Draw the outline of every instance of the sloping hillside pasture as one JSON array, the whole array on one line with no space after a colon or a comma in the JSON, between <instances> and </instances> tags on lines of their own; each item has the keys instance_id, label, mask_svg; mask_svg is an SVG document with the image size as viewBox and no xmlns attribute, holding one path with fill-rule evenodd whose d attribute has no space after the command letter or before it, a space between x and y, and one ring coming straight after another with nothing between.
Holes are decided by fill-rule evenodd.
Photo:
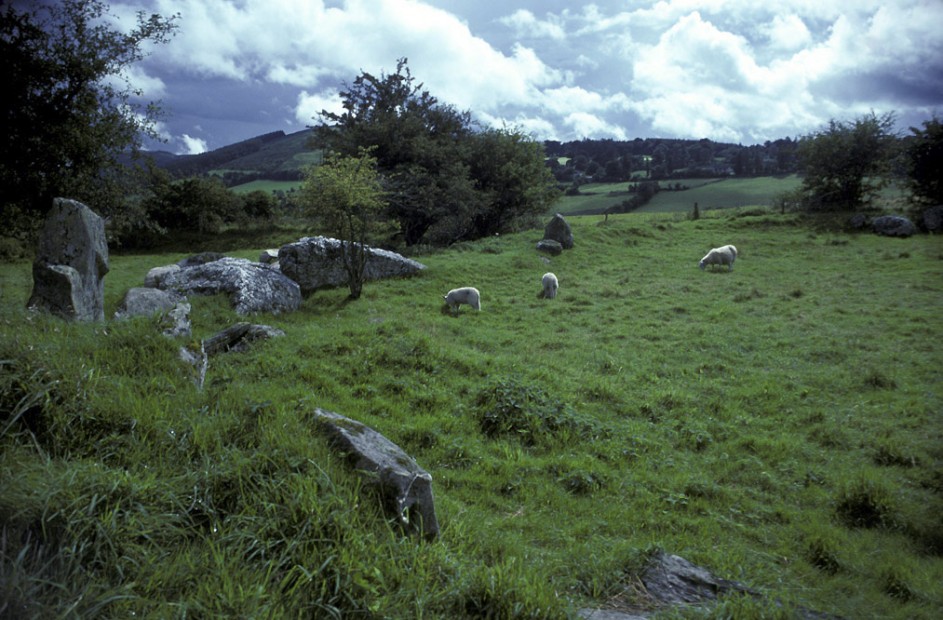
<instances>
[{"instance_id":1,"label":"sloping hillside pasture","mask_svg":"<svg viewBox=\"0 0 943 620\"><path fill-rule=\"evenodd\" d=\"M790 617L795 605L855 618L937 618L943 615L943 441L940 337L943 333L943 239L927 235L904 240L834 232L784 216L727 209L691 221L681 214L570 217L576 248L549 260L533 251L541 230L502 236L419 257L429 268L418 278L368 283L360 300L346 301L346 290L317 291L292 315L252 317L289 335L213 359L201 392L150 319L80 326L23 313L29 290L29 265L3 265L3 380L0 499L3 596L28 609L108 616L327 616L332 609L366 617L563 618L581 607L645 603L636 574L652 551L665 550L761 591L763 601L728 600L716 617ZM403 446L433 477L442 536L431 544L400 536L312 426L315 406L360 419ZM126 289L140 284L148 269L181 256L114 256L106 282L109 315ZM237 321L222 298L192 298L196 339ZM466 284L482 290L481 312L442 313L442 294ZM698 270L697 262L709 248L728 243L741 250L734 272ZM556 300L537 299L541 275L550 270L561 280ZM254 258L262 247L234 253Z\"/></svg>"},{"instance_id":2,"label":"sloping hillside pasture","mask_svg":"<svg viewBox=\"0 0 943 620\"><path fill-rule=\"evenodd\" d=\"M261 191L273 193L278 191L287 192L300 189L302 185L301 181L257 180L235 186L231 188L233 192L240 194L246 194L255 191Z\"/></svg>"},{"instance_id":3,"label":"sloping hillside pasture","mask_svg":"<svg viewBox=\"0 0 943 620\"><path fill-rule=\"evenodd\" d=\"M722 179L679 179L660 182L663 187L673 187L677 182L689 189L679 191L662 190L646 205L637 209L635 213L654 213L691 212L694 203L698 202L700 210L749 206L770 206L778 194L798 188L800 181L796 175L784 177L732 178ZM581 187L581 196L563 196L553 210L564 214L589 213L600 213L610 207L619 205L632 195L627 192L628 182L610 184L588 184Z\"/></svg>"}]
</instances>

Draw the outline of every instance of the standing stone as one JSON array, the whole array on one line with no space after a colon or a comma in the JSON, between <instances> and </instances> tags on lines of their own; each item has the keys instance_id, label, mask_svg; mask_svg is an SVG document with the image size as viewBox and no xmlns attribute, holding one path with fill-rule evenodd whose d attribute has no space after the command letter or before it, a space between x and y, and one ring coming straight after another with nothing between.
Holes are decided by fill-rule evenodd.
<instances>
[{"instance_id":1,"label":"standing stone","mask_svg":"<svg viewBox=\"0 0 943 620\"><path fill-rule=\"evenodd\" d=\"M103 219L82 203L70 199L56 198L43 226L33 267L34 288L27 307L47 311L67 319L82 321L104 321L104 276L109 272L109 259Z\"/></svg>"},{"instance_id":2,"label":"standing stone","mask_svg":"<svg viewBox=\"0 0 943 620\"><path fill-rule=\"evenodd\" d=\"M561 244L563 249L573 249L574 243L571 229L569 225L561 214L557 213L545 227L544 239L556 241Z\"/></svg>"}]
</instances>

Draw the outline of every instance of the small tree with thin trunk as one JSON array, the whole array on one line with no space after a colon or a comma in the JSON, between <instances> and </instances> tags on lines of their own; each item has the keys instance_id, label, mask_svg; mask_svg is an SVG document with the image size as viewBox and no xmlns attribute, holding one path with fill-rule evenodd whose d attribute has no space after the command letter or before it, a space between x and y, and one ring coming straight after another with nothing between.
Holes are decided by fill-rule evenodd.
<instances>
[{"instance_id":1,"label":"small tree with thin trunk","mask_svg":"<svg viewBox=\"0 0 943 620\"><path fill-rule=\"evenodd\" d=\"M383 229L381 215L387 206L380 178L377 172L377 162L370 150L361 149L356 157L330 154L323 163L308 170L302 189L303 201L318 226L341 241L344 265L348 278L350 298L357 299L361 295L367 258L367 245L371 238Z\"/></svg>"}]
</instances>

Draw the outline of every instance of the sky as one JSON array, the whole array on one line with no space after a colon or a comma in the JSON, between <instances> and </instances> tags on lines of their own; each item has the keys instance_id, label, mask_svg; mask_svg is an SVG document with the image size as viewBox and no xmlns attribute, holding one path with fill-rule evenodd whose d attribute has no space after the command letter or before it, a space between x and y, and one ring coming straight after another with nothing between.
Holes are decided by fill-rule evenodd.
<instances>
[{"instance_id":1,"label":"sky","mask_svg":"<svg viewBox=\"0 0 943 620\"><path fill-rule=\"evenodd\" d=\"M483 126L512 127L541 140L679 138L750 144L805 135L824 128L830 120L850 121L868 114L893 112L903 133L933 117L943 117L943 0L600 0L586 4L554 0L110 0L111 13L119 28L130 28L138 11L179 16L177 33L170 43L147 48L149 57L133 66L129 80L166 111L158 129L165 141L148 147L183 154L201 153L272 131L295 132L320 123L321 110L341 111L340 91L364 71L379 76L395 73L397 60L404 57L417 83L443 103L468 112Z\"/></svg>"}]
</instances>

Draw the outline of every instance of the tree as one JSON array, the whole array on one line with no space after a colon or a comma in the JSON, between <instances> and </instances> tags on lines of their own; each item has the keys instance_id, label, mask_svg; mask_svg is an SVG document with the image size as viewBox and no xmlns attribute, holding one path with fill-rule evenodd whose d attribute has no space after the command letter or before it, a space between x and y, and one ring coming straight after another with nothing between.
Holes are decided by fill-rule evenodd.
<instances>
[{"instance_id":1,"label":"tree","mask_svg":"<svg viewBox=\"0 0 943 620\"><path fill-rule=\"evenodd\" d=\"M221 180L215 177L194 177L175 182L166 181L160 182L155 181L151 187L151 195L145 199L145 211L151 219L164 229L175 231L193 230L201 234L219 232L224 224L236 221L243 213L243 201L224 185Z\"/></svg>"},{"instance_id":2,"label":"tree","mask_svg":"<svg viewBox=\"0 0 943 620\"><path fill-rule=\"evenodd\" d=\"M905 157L910 185L914 196L919 200L928 202L932 204L943 204L943 126L938 118L933 118L923 122L923 129L910 127L913 136L909 137L905 151Z\"/></svg>"},{"instance_id":3,"label":"tree","mask_svg":"<svg viewBox=\"0 0 943 620\"><path fill-rule=\"evenodd\" d=\"M325 158L323 163L310 169L302 187L303 201L319 225L341 241L344 265L348 278L350 297L355 300L361 295L367 258L367 245L373 235L381 228L380 215L385 207L384 192L377 170L377 161L369 150L364 149L355 157L332 154Z\"/></svg>"},{"instance_id":4,"label":"tree","mask_svg":"<svg viewBox=\"0 0 943 620\"><path fill-rule=\"evenodd\" d=\"M315 127L313 146L354 157L362 149L371 148L387 191L387 217L398 225L399 231L407 246L423 242L446 244L506 229L515 215L547 210L550 203L544 185L548 177L541 146L518 132L492 130L481 132L472 123L470 114L441 103L414 80L408 68L406 59L399 59L395 73L378 77L364 71L342 93L344 113L322 111L320 125ZM508 196L513 186L522 192L517 198ZM529 183L537 183L537 191Z\"/></svg>"},{"instance_id":5,"label":"tree","mask_svg":"<svg viewBox=\"0 0 943 620\"><path fill-rule=\"evenodd\" d=\"M873 112L850 122L831 120L827 128L801 138L798 147L799 167L804 176L802 185L806 209L813 210L854 209L871 200L889 181L890 157L896 140L891 131L894 124L894 113L889 113L879 116Z\"/></svg>"},{"instance_id":6,"label":"tree","mask_svg":"<svg viewBox=\"0 0 943 620\"><path fill-rule=\"evenodd\" d=\"M517 129L502 128L483 131L473 136L469 164L470 173L482 197L481 205L474 214L469 237L478 238L509 230L514 221L546 213L561 194L550 169L544 162L544 154L542 146Z\"/></svg>"},{"instance_id":7,"label":"tree","mask_svg":"<svg viewBox=\"0 0 943 620\"><path fill-rule=\"evenodd\" d=\"M132 88L125 78L127 67L145 58L142 46L147 41L164 44L176 29L173 18L138 13L136 26L125 34L108 25L106 4L100 0L60 0L56 2L28 1L8 4L0 16L0 56L3 60L2 114L0 180L4 217L9 213L25 213L35 218L50 209L52 197L65 196L92 203L107 214L118 209L121 196L121 156L128 151L137 151L145 135L156 136L154 124L160 112L156 104L138 105L133 101L144 94Z\"/></svg>"}]
</instances>

